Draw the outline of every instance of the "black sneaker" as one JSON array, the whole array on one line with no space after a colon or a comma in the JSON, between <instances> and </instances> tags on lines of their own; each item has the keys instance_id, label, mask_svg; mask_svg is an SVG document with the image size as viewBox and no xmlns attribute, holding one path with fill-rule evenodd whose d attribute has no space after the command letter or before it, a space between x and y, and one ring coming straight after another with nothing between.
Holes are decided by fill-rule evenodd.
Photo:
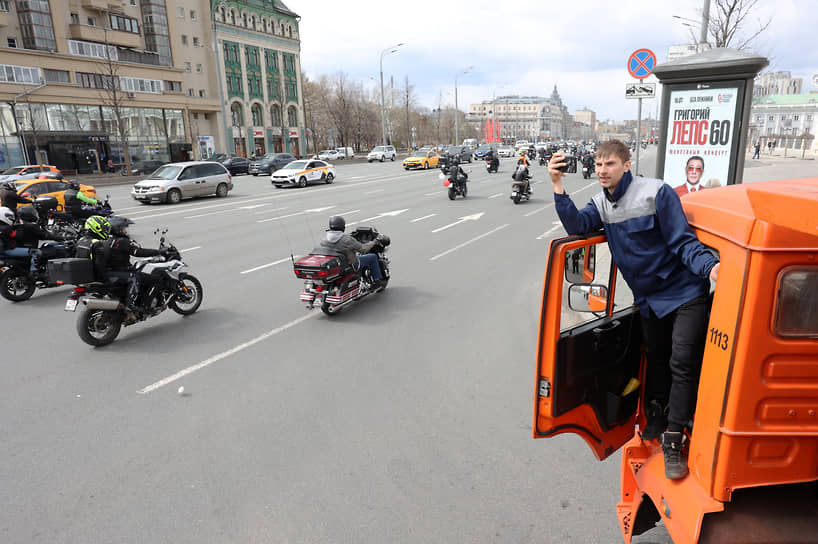
<instances>
[{"instance_id":1,"label":"black sneaker","mask_svg":"<svg viewBox=\"0 0 818 544\"><path fill-rule=\"evenodd\" d=\"M667 427L667 407L662 405L658 400L651 400L646 405L645 410L647 422L642 432L642 440L651 440L658 439Z\"/></svg>"},{"instance_id":2,"label":"black sneaker","mask_svg":"<svg viewBox=\"0 0 818 544\"><path fill-rule=\"evenodd\" d=\"M688 474L687 457L682 451L687 437L681 432L666 432L662 434L662 447L664 456L665 470L665 477L672 480L684 478Z\"/></svg>"}]
</instances>

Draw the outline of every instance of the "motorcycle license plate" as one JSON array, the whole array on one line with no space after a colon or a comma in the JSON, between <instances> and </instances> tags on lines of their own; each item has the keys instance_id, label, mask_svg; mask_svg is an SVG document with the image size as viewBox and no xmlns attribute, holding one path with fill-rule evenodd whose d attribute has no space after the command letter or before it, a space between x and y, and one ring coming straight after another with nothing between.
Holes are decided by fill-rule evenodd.
<instances>
[{"instance_id":1,"label":"motorcycle license plate","mask_svg":"<svg viewBox=\"0 0 818 544\"><path fill-rule=\"evenodd\" d=\"M583 172L585 172L589 170L587 169L589 168L585 167L583 168Z\"/></svg>"},{"instance_id":2,"label":"motorcycle license plate","mask_svg":"<svg viewBox=\"0 0 818 544\"><path fill-rule=\"evenodd\" d=\"M64 310L70 312L74 312L76 309L78 305L78 299L73 298L69 298L68 300L67 298L66 304Z\"/></svg>"}]
</instances>

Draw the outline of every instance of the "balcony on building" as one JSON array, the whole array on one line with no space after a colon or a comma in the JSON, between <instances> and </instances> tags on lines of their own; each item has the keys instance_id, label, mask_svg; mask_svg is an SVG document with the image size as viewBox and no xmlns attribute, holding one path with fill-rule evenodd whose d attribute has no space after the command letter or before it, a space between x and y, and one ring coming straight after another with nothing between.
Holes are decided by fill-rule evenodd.
<instances>
[{"instance_id":1,"label":"balcony on building","mask_svg":"<svg viewBox=\"0 0 818 544\"><path fill-rule=\"evenodd\" d=\"M115 45L134 48L138 48L142 45L141 38L139 34L117 30L107 29L99 26L95 26L79 24L69 24L71 39L101 43L107 43L111 45Z\"/></svg>"},{"instance_id":2,"label":"balcony on building","mask_svg":"<svg viewBox=\"0 0 818 544\"><path fill-rule=\"evenodd\" d=\"M81 4L83 8L96 11L105 12L109 11L109 6L121 7L122 5L121 0L81 0Z\"/></svg>"}]
</instances>

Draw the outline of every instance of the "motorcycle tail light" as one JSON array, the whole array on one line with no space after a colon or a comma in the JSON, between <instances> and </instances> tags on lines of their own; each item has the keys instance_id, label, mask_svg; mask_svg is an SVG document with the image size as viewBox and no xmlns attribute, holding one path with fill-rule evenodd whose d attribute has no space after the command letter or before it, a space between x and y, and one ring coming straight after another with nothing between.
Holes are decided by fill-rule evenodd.
<instances>
[{"instance_id":1,"label":"motorcycle tail light","mask_svg":"<svg viewBox=\"0 0 818 544\"><path fill-rule=\"evenodd\" d=\"M83 293L85 292L85 288L81 287L76 287L72 290L76 293Z\"/></svg>"}]
</instances>

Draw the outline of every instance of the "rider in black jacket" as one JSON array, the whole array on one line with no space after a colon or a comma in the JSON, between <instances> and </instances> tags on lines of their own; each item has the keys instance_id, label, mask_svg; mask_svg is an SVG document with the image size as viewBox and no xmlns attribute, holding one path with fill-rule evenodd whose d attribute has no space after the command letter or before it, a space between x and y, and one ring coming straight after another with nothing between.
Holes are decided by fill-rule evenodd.
<instances>
[{"instance_id":1,"label":"rider in black jacket","mask_svg":"<svg viewBox=\"0 0 818 544\"><path fill-rule=\"evenodd\" d=\"M161 255L163 250L142 248L128 236L127 226L133 222L124 218L111 218L110 223L110 236L100 244L100 250L95 252L95 259L99 259L98 266L106 270L109 281L119 282L128 281L128 295L126 305L130 310L138 310L140 290L140 276L131 266L130 257L148 257Z\"/></svg>"},{"instance_id":2,"label":"rider in black jacket","mask_svg":"<svg viewBox=\"0 0 818 544\"><path fill-rule=\"evenodd\" d=\"M96 214L96 210L87 210L83 208L83 204L94 206L100 204L97 200L90 197L81 192L79 183L72 181L69 184L69 189L65 190L64 195L65 207L65 211L70 214L79 219L86 219L91 216Z\"/></svg>"},{"instance_id":3,"label":"rider in black jacket","mask_svg":"<svg viewBox=\"0 0 818 544\"><path fill-rule=\"evenodd\" d=\"M33 208L28 206L18 210L18 216L21 222L15 225L13 234L16 247L29 249L31 257L30 269L32 273L36 273L41 262L58 256L61 252L60 247L49 247L39 248L40 241L47 240L63 241L71 238L62 234L48 231L38 225L38 212Z\"/></svg>"},{"instance_id":4,"label":"rider in black jacket","mask_svg":"<svg viewBox=\"0 0 818 544\"><path fill-rule=\"evenodd\" d=\"M16 185L12 182L5 182L0 185L0 205L16 212L18 204L31 204L32 200L20 196L17 192Z\"/></svg>"}]
</instances>

